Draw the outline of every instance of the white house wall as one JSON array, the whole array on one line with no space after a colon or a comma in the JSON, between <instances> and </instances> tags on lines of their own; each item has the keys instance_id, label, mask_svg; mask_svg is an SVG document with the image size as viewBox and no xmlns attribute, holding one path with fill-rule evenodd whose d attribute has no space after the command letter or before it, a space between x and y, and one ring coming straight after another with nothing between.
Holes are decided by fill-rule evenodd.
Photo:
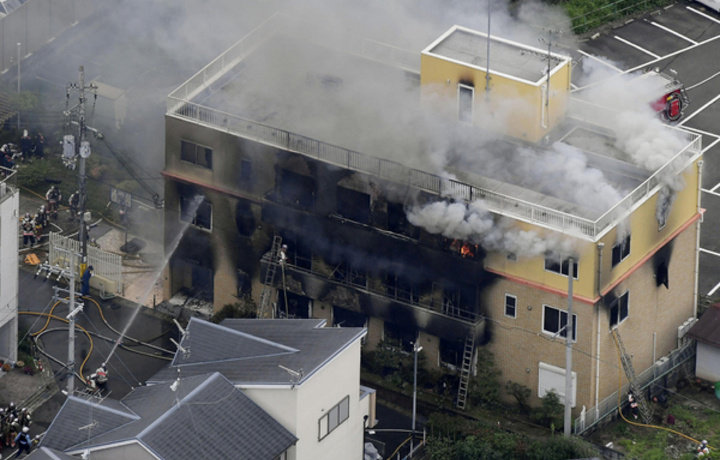
<instances>
[{"instance_id":1,"label":"white house wall","mask_svg":"<svg viewBox=\"0 0 720 460\"><path fill-rule=\"evenodd\" d=\"M720 349L703 343L697 342L696 367L696 376L702 379L714 382L720 381Z\"/></svg>"},{"instance_id":2,"label":"white house wall","mask_svg":"<svg viewBox=\"0 0 720 460\"><path fill-rule=\"evenodd\" d=\"M18 219L19 207L19 192L15 189L8 188L7 195L0 199L0 358L14 363L17 359L17 328L18 262L18 247L19 223Z\"/></svg>"}]
</instances>

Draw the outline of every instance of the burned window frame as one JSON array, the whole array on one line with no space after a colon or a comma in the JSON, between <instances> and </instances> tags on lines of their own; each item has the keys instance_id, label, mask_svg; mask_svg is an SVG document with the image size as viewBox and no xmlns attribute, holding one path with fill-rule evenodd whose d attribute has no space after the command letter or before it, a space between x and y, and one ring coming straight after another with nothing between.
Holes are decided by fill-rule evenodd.
<instances>
[{"instance_id":1,"label":"burned window frame","mask_svg":"<svg viewBox=\"0 0 720 460\"><path fill-rule=\"evenodd\" d=\"M178 207L179 220L194 226L195 227L205 231L212 232L213 230L213 216L212 203L205 197L198 207L192 219L186 219L185 217L187 213L186 207L192 199L183 194L179 194ZM200 214L205 214L205 210L207 210L207 219L198 220Z\"/></svg>"},{"instance_id":2,"label":"burned window frame","mask_svg":"<svg viewBox=\"0 0 720 460\"><path fill-rule=\"evenodd\" d=\"M612 247L612 256L611 254L612 268L613 268L623 261L629 257L631 249L631 236L629 233L623 240L619 242Z\"/></svg>"},{"instance_id":3,"label":"burned window frame","mask_svg":"<svg viewBox=\"0 0 720 460\"><path fill-rule=\"evenodd\" d=\"M609 323L610 329L614 329L624 322L629 316L629 290L626 290L624 293L616 298L608 305L609 309Z\"/></svg>"},{"instance_id":4,"label":"burned window frame","mask_svg":"<svg viewBox=\"0 0 720 460\"><path fill-rule=\"evenodd\" d=\"M554 336L557 335L563 338L567 338L567 330L565 327L567 324L567 310L563 310L544 303L543 307L542 318L542 333ZM546 318L548 310L554 310L558 312L558 322L556 330L546 329ZM577 342L577 337L578 323L577 314L573 313L573 342ZM563 314L566 321L563 324Z\"/></svg>"},{"instance_id":5,"label":"burned window frame","mask_svg":"<svg viewBox=\"0 0 720 460\"><path fill-rule=\"evenodd\" d=\"M504 312L505 316L513 319L517 318L517 297L513 295L505 293L505 301ZM508 300L512 298L512 306L509 305ZM510 308L512 309L512 314L508 313Z\"/></svg>"},{"instance_id":6,"label":"burned window frame","mask_svg":"<svg viewBox=\"0 0 720 460\"><path fill-rule=\"evenodd\" d=\"M579 262L578 257L574 255L570 256L570 255L559 254L551 252L546 252L544 260L544 270L567 277L569 276L569 265L568 261L571 256L573 258L574 274L573 278L578 281L579 277Z\"/></svg>"},{"instance_id":7,"label":"burned window frame","mask_svg":"<svg viewBox=\"0 0 720 460\"><path fill-rule=\"evenodd\" d=\"M209 170L213 170L213 149L211 148L194 142L180 139L180 155L179 155L181 162L192 164ZM204 155L200 156L200 149L204 150ZM192 154L188 156L186 153L190 154L192 149ZM186 145L190 150L186 150ZM200 157L204 160L199 160Z\"/></svg>"}]
</instances>

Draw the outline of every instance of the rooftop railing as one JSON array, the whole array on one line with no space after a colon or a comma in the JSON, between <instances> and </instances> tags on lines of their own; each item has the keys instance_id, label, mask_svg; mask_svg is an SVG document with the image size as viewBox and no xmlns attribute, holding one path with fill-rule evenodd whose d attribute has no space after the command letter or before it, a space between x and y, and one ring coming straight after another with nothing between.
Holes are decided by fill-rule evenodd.
<instances>
[{"instance_id":1,"label":"rooftop railing","mask_svg":"<svg viewBox=\"0 0 720 460\"><path fill-rule=\"evenodd\" d=\"M279 30L297 29L298 24L283 17L276 16L230 48L167 97L168 115L217 129L261 143L293 152L333 165L385 179L444 197L472 202L480 199L489 211L588 240L595 241L621 221L639 203L653 194L666 177L681 172L701 155L701 136L672 127L687 144L660 169L596 220L589 219L437 175L375 156L347 149L192 102L193 97L216 82L255 48ZM409 62L398 49L386 46L367 40L357 39L348 45L357 52L369 53L379 60L394 59ZM577 119L584 119L583 110L588 108L581 106L578 110ZM320 32L309 34L311 39L320 39Z\"/></svg>"}]
</instances>

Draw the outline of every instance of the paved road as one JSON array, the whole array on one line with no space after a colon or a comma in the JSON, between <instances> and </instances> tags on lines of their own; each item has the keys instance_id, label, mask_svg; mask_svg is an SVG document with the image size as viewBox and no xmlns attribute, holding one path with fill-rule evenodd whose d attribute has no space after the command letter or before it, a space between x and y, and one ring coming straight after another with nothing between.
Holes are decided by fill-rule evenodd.
<instances>
[{"instance_id":1,"label":"paved road","mask_svg":"<svg viewBox=\"0 0 720 460\"><path fill-rule=\"evenodd\" d=\"M705 150L702 186L702 205L706 210L701 232L699 267L699 294L712 296L720 293L720 234L715 230L720 224L720 130L720 60L716 58L720 53L720 15L693 1L680 1L667 7L652 12L622 26L596 35L581 44L578 50L583 59L591 60L613 72L626 73L656 67L666 72L670 69L676 70L685 85L691 101L679 126L702 135L703 146Z\"/></svg>"}]
</instances>

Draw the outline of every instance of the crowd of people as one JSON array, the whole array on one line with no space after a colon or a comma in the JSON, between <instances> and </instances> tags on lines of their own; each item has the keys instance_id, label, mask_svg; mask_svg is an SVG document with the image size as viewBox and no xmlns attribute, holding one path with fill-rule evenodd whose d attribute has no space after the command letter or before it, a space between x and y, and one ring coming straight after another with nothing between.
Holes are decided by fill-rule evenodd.
<instances>
[{"instance_id":1,"label":"crowd of people","mask_svg":"<svg viewBox=\"0 0 720 460\"><path fill-rule=\"evenodd\" d=\"M57 219L58 215L59 207L62 201L62 195L60 190L56 185L52 185L45 195L47 205L41 205L34 214L27 212L22 220L20 225L23 237L23 247L33 247L40 242L44 230L48 227L51 219ZM70 197L68 201L72 221L79 220L78 212L79 200L79 192L75 191Z\"/></svg>"},{"instance_id":2,"label":"crowd of people","mask_svg":"<svg viewBox=\"0 0 720 460\"><path fill-rule=\"evenodd\" d=\"M12 401L6 408L0 408L0 427L2 431L2 443L7 447L14 448L18 448L18 456L24 451L29 452L33 446L39 443L39 435L32 439L30 438L29 431L32 421L30 411L26 408L18 409Z\"/></svg>"},{"instance_id":3,"label":"crowd of people","mask_svg":"<svg viewBox=\"0 0 720 460\"><path fill-rule=\"evenodd\" d=\"M44 147L45 139L41 132L37 132L34 137L30 135L28 130L24 130L22 136L17 144L11 143L6 143L0 146L0 167L13 170L18 162L31 161L34 156L40 159L44 159Z\"/></svg>"}]
</instances>

